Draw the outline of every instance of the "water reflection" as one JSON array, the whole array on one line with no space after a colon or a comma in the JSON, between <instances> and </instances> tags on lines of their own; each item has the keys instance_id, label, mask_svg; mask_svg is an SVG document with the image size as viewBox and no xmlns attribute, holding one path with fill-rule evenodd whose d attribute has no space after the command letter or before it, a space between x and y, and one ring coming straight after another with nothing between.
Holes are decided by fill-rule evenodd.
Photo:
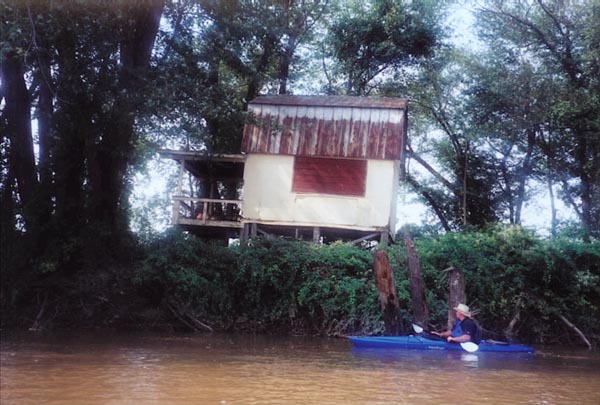
<instances>
[{"instance_id":1,"label":"water reflection","mask_svg":"<svg viewBox=\"0 0 600 405\"><path fill-rule=\"evenodd\" d=\"M409 403L414 404L512 404L516 403L591 404L598 405L600 401L600 356L596 353L573 351L539 350L537 354L438 352L413 350L355 349L343 339L289 338L219 335L188 335L170 336L142 334L129 336L114 334L84 335L40 335L2 336L1 355L0 396L2 404L46 403L51 404L110 404L119 403L170 404L280 404L284 403L369 404Z\"/></svg>"},{"instance_id":2,"label":"water reflection","mask_svg":"<svg viewBox=\"0 0 600 405\"><path fill-rule=\"evenodd\" d=\"M489 369L512 369L523 370L536 363L532 362L536 355L529 353L502 353L488 352L470 353L458 351L435 350L415 350L393 349L363 348L352 348L351 351L357 358L367 360L366 364L369 366L377 362L382 364L399 362L405 364L406 367L417 368L430 367L440 370L452 370L456 369L458 363L471 367Z\"/></svg>"},{"instance_id":3,"label":"water reflection","mask_svg":"<svg viewBox=\"0 0 600 405\"><path fill-rule=\"evenodd\" d=\"M478 355L474 354L462 354L461 352L461 359L466 366L471 367L478 367L479 357Z\"/></svg>"}]
</instances>

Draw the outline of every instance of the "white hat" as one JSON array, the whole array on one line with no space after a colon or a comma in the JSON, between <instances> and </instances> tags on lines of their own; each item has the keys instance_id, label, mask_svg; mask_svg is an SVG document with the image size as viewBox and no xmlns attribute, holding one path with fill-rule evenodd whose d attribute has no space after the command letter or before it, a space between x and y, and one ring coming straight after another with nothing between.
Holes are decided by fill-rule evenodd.
<instances>
[{"instance_id":1,"label":"white hat","mask_svg":"<svg viewBox=\"0 0 600 405\"><path fill-rule=\"evenodd\" d=\"M460 303L454 308L452 308L456 311L457 311L470 318L471 317L471 313L469 308L467 305Z\"/></svg>"}]
</instances>

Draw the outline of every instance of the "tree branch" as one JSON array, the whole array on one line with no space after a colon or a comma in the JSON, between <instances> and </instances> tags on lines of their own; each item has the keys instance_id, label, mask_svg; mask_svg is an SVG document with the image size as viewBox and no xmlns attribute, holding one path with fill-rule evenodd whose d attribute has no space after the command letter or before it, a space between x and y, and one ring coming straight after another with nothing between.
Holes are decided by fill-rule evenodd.
<instances>
[{"instance_id":1,"label":"tree branch","mask_svg":"<svg viewBox=\"0 0 600 405\"><path fill-rule=\"evenodd\" d=\"M441 223L443 228L447 232L451 232L451 228L444 214L443 210L428 191L424 189L418 183L412 176L407 176L407 182L414 187L415 191L422 195L429 205L434 211Z\"/></svg>"},{"instance_id":2,"label":"tree branch","mask_svg":"<svg viewBox=\"0 0 600 405\"><path fill-rule=\"evenodd\" d=\"M585 336L581 331L580 329L579 329L572 323L561 314L560 313L556 315L568 326L573 329L586 344L587 345L589 350L592 350L592 346L588 339Z\"/></svg>"},{"instance_id":3,"label":"tree branch","mask_svg":"<svg viewBox=\"0 0 600 405\"><path fill-rule=\"evenodd\" d=\"M455 187L451 182L446 179L422 158L409 146L408 150L409 156L415 159L419 163L426 169L437 179L452 192L458 197L462 196L461 190Z\"/></svg>"}]
</instances>

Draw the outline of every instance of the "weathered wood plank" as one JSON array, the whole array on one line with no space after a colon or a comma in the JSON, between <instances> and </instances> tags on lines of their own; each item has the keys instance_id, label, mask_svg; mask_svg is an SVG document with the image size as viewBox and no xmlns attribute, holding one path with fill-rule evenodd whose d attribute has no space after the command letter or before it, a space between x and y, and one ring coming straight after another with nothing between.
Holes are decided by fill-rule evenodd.
<instances>
[{"instance_id":1,"label":"weathered wood plank","mask_svg":"<svg viewBox=\"0 0 600 405\"><path fill-rule=\"evenodd\" d=\"M428 330L429 312L425 297L425 287L423 282L419 256L412 239L407 233L404 238L407 251L409 274L410 289L414 322Z\"/></svg>"},{"instance_id":2,"label":"weathered wood plank","mask_svg":"<svg viewBox=\"0 0 600 405\"><path fill-rule=\"evenodd\" d=\"M377 287L379 293L381 308L383 314L386 332L387 335L397 335L401 333L400 312L399 303L392 269L387 254L384 250L379 250L374 253L374 269Z\"/></svg>"}]
</instances>

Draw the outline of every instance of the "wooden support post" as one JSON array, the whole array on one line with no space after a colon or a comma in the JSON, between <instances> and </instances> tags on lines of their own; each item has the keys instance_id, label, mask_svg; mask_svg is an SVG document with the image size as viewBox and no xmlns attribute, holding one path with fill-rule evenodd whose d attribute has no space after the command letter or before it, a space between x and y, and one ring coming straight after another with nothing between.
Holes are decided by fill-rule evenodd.
<instances>
[{"instance_id":1,"label":"wooden support post","mask_svg":"<svg viewBox=\"0 0 600 405\"><path fill-rule=\"evenodd\" d=\"M380 244L383 246L387 246L388 242L388 232L386 231L382 231L380 235Z\"/></svg>"},{"instance_id":2,"label":"wooden support post","mask_svg":"<svg viewBox=\"0 0 600 405\"><path fill-rule=\"evenodd\" d=\"M206 201L204 201L203 206L203 210L202 223L205 224L207 219L209 216L208 206L208 202Z\"/></svg>"},{"instance_id":3,"label":"wooden support post","mask_svg":"<svg viewBox=\"0 0 600 405\"><path fill-rule=\"evenodd\" d=\"M177 225L179 220L179 216L180 208L181 201L177 200L175 200L173 201L172 212L172 223L173 225Z\"/></svg>"},{"instance_id":4,"label":"wooden support post","mask_svg":"<svg viewBox=\"0 0 600 405\"><path fill-rule=\"evenodd\" d=\"M249 224L245 223L242 227L240 231L240 240L243 241L247 240L249 236Z\"/></svg>"},{"instance_id":5,"label":"wooden support post","mask_svg":"<svg viewBox=\"0 0 600 405\"><path fill-rule=\"evenodd\" d=\"M255 223L251 223L250 226L250 237L256 237L257 233L257 224Z\"/></svg>"},{"instance_id":6,"label":"wooden support post","mask_svg":"<svg viewBox=\"0 0 600 405\"><path fill-rule=\"evenodd\" d=\"M397 335L401 333L400 311L393 273L387 254L384 250L379 250L374 253L374 270L376 279L376 283L379 294L381 309L383 313L386 335Z\"/></svg>"},{"instance_id":7,"label":"wooden support post","mask_svg":"<svg viewBox=\"0 0 600 405\"><path fill-rule=\"evenodd\" d=\"M183 180L185 168L185 160L179 160L179 169L178 178L177 195L179 196L183 196Z\"/></svg>"},{"instance_id":8,"label":"wooden support post","mask_svg":"<svg viewBox=\"0 0 600 405\"><path fill-rule=\"evenodd\" d=\"M183 180L185 168L184 169L185 160L179 160L179 171L178 175L177 196L179 197L183 196ZM172 221L173 225L177 225L179 221L180 211L180 205L183 201L177 200L173 202Z\"/></svg>"},{"instance_id":9,"label":"wooden support post","mask_svg":"<svg viewBox=\"0 0 600 405\"><path fill-rule=\"evenodd\" d=\"M318 227L313 227L313 243L319 243L320 241L320 228Z\"/></svg>"},{"instance_id":10,"label":"wooden support post","mask_svg":"<svg viewBox=\"0 0 600 405\"><path fill-rule=\"evenodd\" d=\"M419 256L414 244L409 234L405 233L404 239L407 250L410 288L412 306L414 321L428 331L429 312L425 296L425 287L423 282Z\"/></svg>"},{"instance_id":11,"label":"wooden support post","mask_svg":"<svg viewBox=\"0 0 600 405\"><path fill-rule=\"evenodd\" d=\"M456 321L455 311L453 309L460 303L466 304L466 298L464 278L462 269L457 267L451 267L443 271L449 273L449 287L448 310L448 326L450 329Z\"/></svg>"}]
</instances>

